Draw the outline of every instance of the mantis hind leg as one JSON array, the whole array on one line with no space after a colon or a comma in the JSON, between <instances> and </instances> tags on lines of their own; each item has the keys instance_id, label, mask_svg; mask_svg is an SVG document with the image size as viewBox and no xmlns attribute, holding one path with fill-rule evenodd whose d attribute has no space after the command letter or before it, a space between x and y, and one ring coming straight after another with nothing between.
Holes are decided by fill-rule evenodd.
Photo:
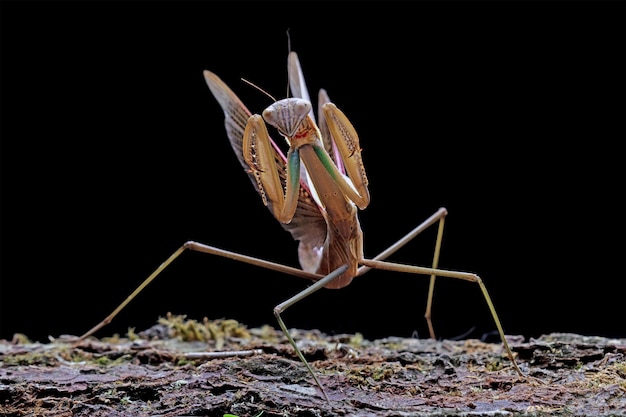
<instances>
[{"instance_id":1,"label":"mantis hind leg","mask_svg":"<svg viewBox=\"0 0 626 417\"><path fill-rule=\"evenodd\" d=\"M482 280L478 275L471 273L438 269L445 219L447 211L444 207L440 209L392 245L372 259L363 259L359 262L361 266L358 271L358 276L362 275L372 268L423 275L430 275L430 281L425 316L431 338L436 338L432 322L432 304L436 277L449 277L477 283L487 304L507 354L519 376L525 377L516 362L507 341L500 321L490 296ZM384 260L404 246L422 232L438 222L438 229L433 257L432 268L429 268L393 263Z\"/></svg>"},{"instance_id":2,"label":"mantis hind leg","mask_svg":"<svg viewBox=\"0 0 626 417\"><path fill-rule=\"evenodd\" d=\"M518 374L523 377L525 376L518 366L513 353L508 344L500 321L490 296L481 278L477 275L472 273L431 268L422 267L375 260L362 259L360 263L371 268L422 275L431 275L431 288L434 284L433 276L454 278L477 283L488 306L506 352L513 366ZM429 301L431 296L429 293Z\"/></svg>"},{"instance_id":3,"label":"mantis hind leg","mask_svg":"<svg viewBox=\"0 0 626 417\"><path fill-rule=\"evenodd\" d=\"M244 255L193 241L188 241L173 253L157 268L119 305L103 320L76 340L80 341L92 335L111 322L118 313L122 310L148 285L155 279L186 250L190 250L205 253L222 257L303 278L315 280L313 284L274 308L274 313L281 329L314 380L327 402L329 399L312 367L307 361L288 330L280 314L289 307L325 286L330 282L344 273L348 269L347 265L341 266L326 276L306 272L299 269L265 260Z\"/></svg>"},{"instance_id":4,"label":"mantis hind leg","mask_svg":"<svg viewBox=\"0 0 626 417\"><path fill-rule=\"evenodd\" d=\"M78 342L92 335L112 321L117 314L121 311L155 279L175 260L186 250L190 250L214 255L254 265L271 270L303 278L315 280L319 279L320 275L309 273L299 269L253 257L244 255L215 247L192 241L188 241L173 253L157 268L120 304L103 320L91 329L78 338Z\"/></svg>"}]
</instances>

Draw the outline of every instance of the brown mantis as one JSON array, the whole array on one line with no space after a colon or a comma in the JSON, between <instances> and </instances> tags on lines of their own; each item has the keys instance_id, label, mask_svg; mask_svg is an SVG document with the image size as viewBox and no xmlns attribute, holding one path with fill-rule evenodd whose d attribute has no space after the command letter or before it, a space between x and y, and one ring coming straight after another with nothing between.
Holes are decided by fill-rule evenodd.
<instances>
[{"instance_id":1,"label":"brown mantis","mask_svg":"<svg viewBox=\"0 0 626 417\"><path fill-rule=\"evenodd\" d=\"M80 338L84 339L107 324L138 294L186 249L217 255L276 271L313 280L312 285L274 308L274 313L281 329L326 399L329 399L318 377L290 334L281 316L284 310L323 287L335 289L343 288L372 268L431 276L425 316L431 337L435 337L431 319L432 300L436 276L448 277L475 282L480 288L487 303L507 354L515 370L523 376L508 344L498 316L485 286L480 277L472 273L437 269L447 209L442 208L380 254L368 260L363 254L363 237L358 217L358 210L367 208L370 198L358 135L347 117L329 99L325 91L320 89L318 101L319 110L316 124L299 60L295 52L290 52L288 60L289 81L293 97L275 101L260 115L253 115L225 83L214 73L205 70L204 76L209 88L224 112L226 132L237 157L263 201L274 216L299 244L298 252L301 269L271 262L191 241L185 243L163 263L105 319ZM431 268L388 262L384 260L426 229L438 222L438 230ZM265 123L273 126L286 141L290 149L285 156L270 136Z\"/></svg>"}]
</instances>

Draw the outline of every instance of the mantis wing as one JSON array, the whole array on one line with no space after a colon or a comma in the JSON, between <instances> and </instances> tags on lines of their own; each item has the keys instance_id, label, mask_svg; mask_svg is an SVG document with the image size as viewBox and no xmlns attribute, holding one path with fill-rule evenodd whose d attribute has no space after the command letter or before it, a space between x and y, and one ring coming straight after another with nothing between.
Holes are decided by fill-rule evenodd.
<instances>
[{"instance_id":1,"label":"mantis wing","mask_svg":"<svg viewBox=\"0 0 626 417\"><path fill-rule=\"evenodd\" d=\"M318 120L317 124L321 134L321 139L325 149L330 156L340 172L345 175L343 162L336 145L332 137L324 116L322 110L322 106L326 103L330 101L329 97L324 89L320 89L318 96ZM290 86L293 96L302 98L312 103L307 89L306 84L298 57L296 52L290 52L288 65L289 73ZM312 110L311 117L315 120Z\"/></svg>"},{"instance_id":2,"label":"mantis wing","mask_svg":"<svg viewBox=\"0 0 626 417\"><path fill-rule=\"evenodd\" d=\"M306 183L301 183L296 211L291 222L287 224L281 223L282 227L290 233L294 240L300 241L299 250L299 256L302 269L308 272L316 272L327 231L326 222L317 204L312 197ZM216 75L209 71L204 71L204 76L209 88L223 110L225 117L225 126L228 138L235 153L242 167L249 177L256 191L260 194L257 182L244 158L242 146L244 133L248 120L252 114L228 86ZM284 155L272 139L271 143L274 150L276 167L278 171L281 182L284 188L286 181L286 175L285 170L286 160ZM271 201L265 200L264 202L272 212Z\"/></svg>"}]
</instances>

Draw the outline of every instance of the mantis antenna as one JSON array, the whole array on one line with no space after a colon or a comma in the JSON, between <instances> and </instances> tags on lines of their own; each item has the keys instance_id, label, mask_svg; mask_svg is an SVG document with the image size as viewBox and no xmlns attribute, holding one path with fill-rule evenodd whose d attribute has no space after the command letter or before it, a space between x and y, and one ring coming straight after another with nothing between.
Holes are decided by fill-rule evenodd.
<instances>
[{"instance_id":1,"label":"mantis antenna","mask_svg":"<svg viewBox=\"0 0 626 417\"><path fill-rule=\"evenodd\" d=\"M263 89L250 81L244 78L241 78L242 81L256 89L267 96L274 102L278 101L273 97L273 96Z\"/></svg>"}]
</instances>

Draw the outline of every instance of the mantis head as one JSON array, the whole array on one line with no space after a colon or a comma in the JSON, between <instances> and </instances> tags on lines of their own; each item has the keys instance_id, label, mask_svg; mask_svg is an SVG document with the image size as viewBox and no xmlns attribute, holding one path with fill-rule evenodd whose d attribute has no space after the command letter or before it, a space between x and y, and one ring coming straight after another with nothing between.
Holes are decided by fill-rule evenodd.
<instances>
[{"instance_id":1,"label":"mantis head","mask_svg":"<svg viewBox=\"0 0 626 417\"><path fill-rule=\"evenodd\" d=\"M309 101L299 98L288 98L277 101L265 109L262 114L264 120L269 124L275 127L283 135L289 138L293 137L311 110L312 107Z\"/></svg>"}]
</instances>

